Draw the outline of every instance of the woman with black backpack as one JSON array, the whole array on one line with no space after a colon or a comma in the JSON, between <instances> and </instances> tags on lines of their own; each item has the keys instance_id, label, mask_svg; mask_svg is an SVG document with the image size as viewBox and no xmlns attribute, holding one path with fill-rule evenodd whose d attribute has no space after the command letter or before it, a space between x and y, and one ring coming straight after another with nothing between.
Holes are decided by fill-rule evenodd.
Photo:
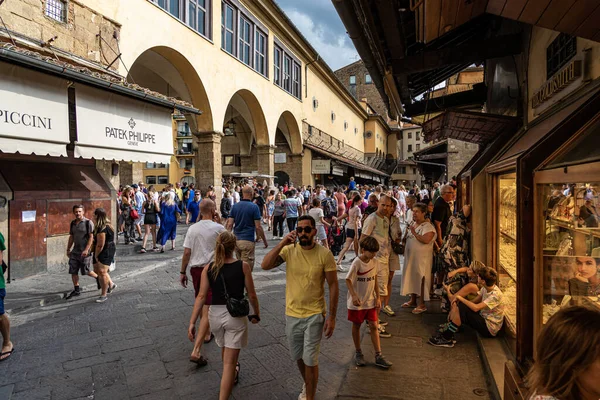
<instances>
[{"instance_id":1,"label":"woman with black backpack","mask_svg":"<svg viewBox=\"0 0 600 400\"><path fill-rule=\"evenodd\" d=\"M220 210L223 223L224 224L227 220L229 218L232 206L231 201L230 194L231 193L227 190L224 191L224 196L221 201Z\"/></svg>"},{"instance_id":2,"label":"woman with black backpack","mask_svg":"<svg viewBox=\"0 0 600 400\"><path fill-rule=\"evenodd\" d=\"M249 264L233 257L236 246L236 239L232 232L224 231L217 238L215 250L215 261L207 268L203 268L200 291L196 299L188 330L188 337L193 343L196 332L196 323L207 298L209 286L212 292L212 301L209 313L209 319L212 333L218 346L222 348L222 354L223 368L219 399L224 400L229 398L234 385L238 382L240 367L238 361L240 350L248 344L248 330L246 318L256 325L260 320L259 305ZM245 290L255 314L249 315L249 304L244 295Z\"/></svg>"}]
</instances>

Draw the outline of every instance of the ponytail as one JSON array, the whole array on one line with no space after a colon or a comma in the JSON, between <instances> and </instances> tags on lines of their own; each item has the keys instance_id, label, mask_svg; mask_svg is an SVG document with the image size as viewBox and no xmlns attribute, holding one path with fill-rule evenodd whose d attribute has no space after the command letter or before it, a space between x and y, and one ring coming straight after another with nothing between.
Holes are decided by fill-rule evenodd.
<instances>
[{"instance_id":1,"label":"ponytail","mask_svg":"<svg viewBox=\"0 0 600 400\"><path fill-rule=\"evenodd\" d=\"M217 278L224 264L224 261L227 257L232 255L234 250L235 250L236 240L235 236L229 231L224 231L217 237L215 251L215 260L211 267L209 272L212 274L214 281Z\"/></svg>"}]
</instances>

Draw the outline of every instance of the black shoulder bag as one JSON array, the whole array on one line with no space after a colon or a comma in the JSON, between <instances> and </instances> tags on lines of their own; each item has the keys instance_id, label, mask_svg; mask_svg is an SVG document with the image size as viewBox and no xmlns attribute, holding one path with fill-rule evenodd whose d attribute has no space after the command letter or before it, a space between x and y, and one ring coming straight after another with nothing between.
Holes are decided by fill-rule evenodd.
<instances>
[{"instance_id":1,"label":"black shoulder bag","mask_svg":"<svg viewBox=\"0 0 600 400\"><path fill-rule=\"evenodd\" d=\"M393 239L391 231L391 226L392 224L390 220L389 230L389 234L390 240L394 253L399 255L403 255L405 250L405 240L401 240L400 242L397 242ZM402 234L402 229L401 231L401 238L406 236Z\"/></svg>"},{"instance_id":2,"label":"black shoulder bag","mask_svg":"<svg viewBox=\"0 0 600 400\"><path fill-rule=\"evenodd\" d=\"M220 275L223 285L224 289L224 293L226 301L226 307L228 311L232 317L244 317L249 315L249 303L246 297L240 300L229 296L226 285L224 277L221 272Z\"/></svg>"}]
</instances>

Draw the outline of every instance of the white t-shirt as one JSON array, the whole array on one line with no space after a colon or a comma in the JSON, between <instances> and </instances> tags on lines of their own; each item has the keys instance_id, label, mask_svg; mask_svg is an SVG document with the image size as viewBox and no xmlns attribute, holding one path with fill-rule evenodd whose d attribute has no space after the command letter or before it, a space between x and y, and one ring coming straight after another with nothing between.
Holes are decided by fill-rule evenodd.
<instances>
[{"instance_id":1,"label":"white t-shirt","mask_svg":"<svg viewBox=\"0 0 600 400\"><path fill-rule=\"evenodd\" d=\"M239 192L235 191L233 191L232 194L233 204L240 202L240 196Z\"/></svg>"},{"instance_id":2,"label":"white t-shirt","mask_svg":"<svg viewBox=\"0 0 600 400\"><path fill-rule=\"evenodd\" d=\"M226 230L224 226L213 221L209 220L200 220L190 227L187 232L184 241L184 248L192 249L189 263L189 267L202 266L213 261L217 237L222 232Z\"/></svg>"},{"instance_id":3,"label":"white t-shirt","mask_svg":"<svg viewBox=\"0 0 600 400\"><path fill-rule=\"evenodd\" d=\"M504 313L503 294L497 285L494 285L492 291L488 292L486 288L482 287L479 293L482 297L482 302L489 306L480 311L481 316L485 319L489 332L495 337L501 328L504 320Z\"/></svg>"},{"instance_id":4,"label":"white t-shirt","mask_svg":"<svg viewBox=\"0 0 600 400\"><path fill-rule=\"evenodd\" d=\"M322 209L319 207L315 207L317 208L311 208L308 213L309 215L315 219L316 224L317 228L319 226L323 226L323 224L320 219L324 217L324 213Z\"/></svg>"},{"instance_id":5,"label":"white t-shirt","mask_svg":"<svg viewBox=\"0 0 600 400\"><path fill-rule=\"evenodd\" d=\"M372 236L378 241L380 248L375 258L378 262L387 266L389 259L390 252L389 223L388 217L379 217L376 212L374 212L368 216L364 222L362 229L362 234L368 236Z\"/></svg>"},{"instance_id":6,"label":"white t-shirt","mask_svg":"<svg viewBox=\"0 0 600 400\"><path fill-rule=\"evenodd\" d=\"M350 310L363 310L375 308L376 304L376 292L375 279L377 275L377 265L373 258L367 263L365 263L357 256L352 263L350 268L347 274L346 279L350 280L361 304L360 306L354 306L352 302L352 297L349 290L347 294L347 308Z\"/></svg>"}]
</instances>

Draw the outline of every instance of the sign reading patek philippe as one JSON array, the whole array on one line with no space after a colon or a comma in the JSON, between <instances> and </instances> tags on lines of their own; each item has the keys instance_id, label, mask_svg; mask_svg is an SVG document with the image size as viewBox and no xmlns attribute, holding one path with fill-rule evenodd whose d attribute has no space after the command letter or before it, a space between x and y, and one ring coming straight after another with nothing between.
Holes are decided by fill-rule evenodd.
<instances>
[{"instance_id":1,"label":"sign reading patek philippe","mask_svg":"<svg viewBox=\"0 0 600 400\"><path fill-rule=\"evenodd\" d=\"M69 141L68 108L67 81L0 61L0 137L6 137L12 139L26 139L18 143L13 141L14 146L7 142L3 142L2 151L9 152L18 151L25 154L33 153L43 155L48 153L53 155L57 151L66 155L66 145ZM53 150L47 143L62 144L62 151L57 148Z\"/></svg>"},{"instance_id":2,"label":"sign reading patek philippe","mask_svg":"<svg viewBox=\"0 0 600 400\"><path fill-rule=\"evenodd\" d=\"M171 110L165 108L112 93L85 86L76 86L76 104L77 126L79 154L85 157L112 159L123 159L131 161L158 162L173 154L172 126Z\"/></svg>"},{"instance_id":3,"label":"sign reading patek philippe","mask_svg":"<svg viewBox=\"0 0 600 400\"><path fill-rule=\"evenodd\" d=\"M312 163L312 174L329 174L331 170L331 160L314 160L313 158Z\"/></svg>"}]
</instances>

